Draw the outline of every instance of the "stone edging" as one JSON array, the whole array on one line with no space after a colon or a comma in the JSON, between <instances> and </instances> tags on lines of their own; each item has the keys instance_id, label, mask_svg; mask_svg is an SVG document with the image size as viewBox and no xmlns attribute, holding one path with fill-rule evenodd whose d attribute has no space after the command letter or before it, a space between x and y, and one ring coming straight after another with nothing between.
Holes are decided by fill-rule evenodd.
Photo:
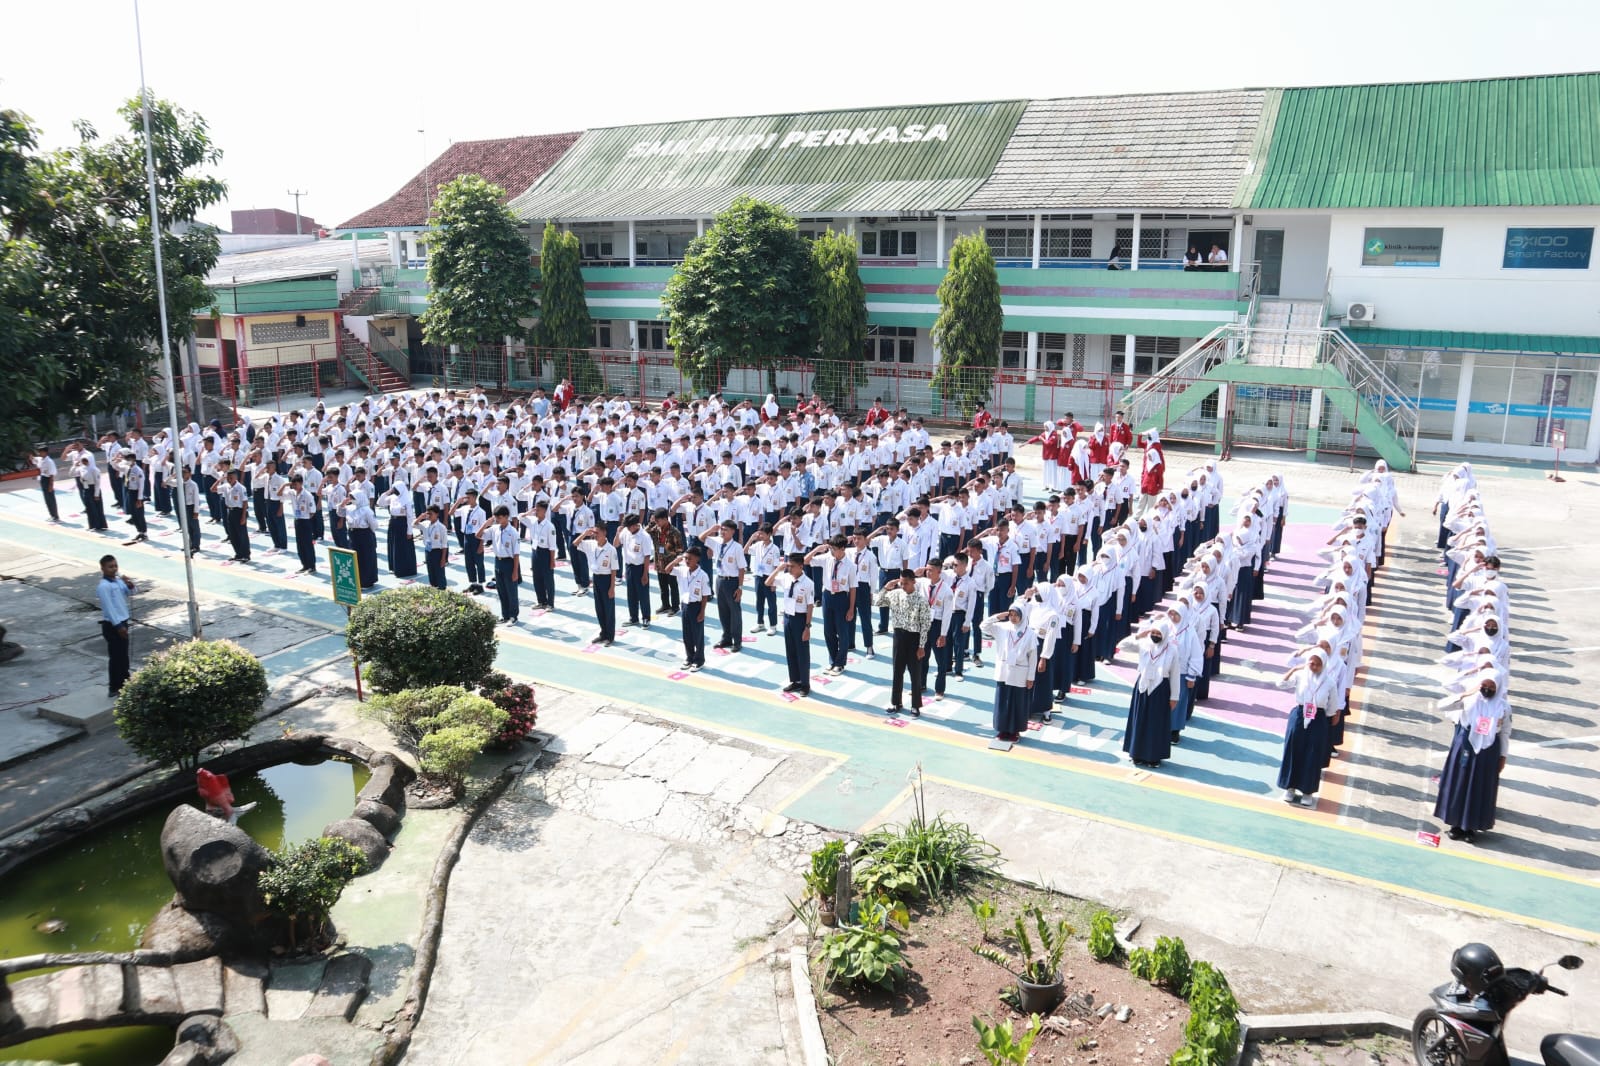
<instances>
[{"instance_id":1,"label":"stone edging","mask_svg":"<svg viewBox=\"0 0 1600 1066\"><path fill-rule=\"evenodd\" d=\"M548 734L531 733L524 743L538 746L506 765L475 799L447 838L437 857L428 887L423 920L418 936L407 994L396 1016L393 1030L371 1058L371 1066L389 1066L403 1055L425 1007L437 954L445 914L450 876L468 836L481 817L517 778L539 757L551 738Z\"/></svg>"},{"instance_id":2,"label":"stone edging","mask_svg":"<svg viewBox=\"0 0 1600 1066\"><path fill-rule=\"evenodd\" d=\"M1410 1041L1412 1023L1404 1018L1380 1012L1314 1012L1301 1014L1265 1015L1240 1014L1241 1026L1239 1048L1228 1066L1238 1066L1246 1048L1251 1042L1379 1035L1393 1036Z\"/></svg>"},{"instance_id":3,"label":"stone edging","mask_svg":"<svg viewBox=\"0 0 1600 1066\"><path fill-rule=\"evenodd\" d=\"M819 1017L818 1009L809 973L809 959L807 946L796 945L789 948L790 972L801 1037L801 1049L805 1066L829 1066L829 1059Z\"/></svg>"}]
</instances>

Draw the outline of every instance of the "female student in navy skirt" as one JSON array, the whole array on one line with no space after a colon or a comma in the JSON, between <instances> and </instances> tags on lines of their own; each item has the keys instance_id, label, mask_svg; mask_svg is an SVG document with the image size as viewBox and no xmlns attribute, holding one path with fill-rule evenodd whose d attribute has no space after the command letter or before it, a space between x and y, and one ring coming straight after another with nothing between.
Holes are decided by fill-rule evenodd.
<instances>
[{"instance_id":1,"label":"female student in navy skirt","mask_svg":"<svg viewBox=\"0 0 1600 1066\"><path fill-rule=\"evenodd\" d=\"M1505 671L1497 666L1482 673L1477 689L1439 701L1439 709L1449 711L1456 728L1441 777L1434 815L1449 825L1450 839L1471 841L1477 833L1494 827L1499 777L1506 763L1512 717L1505 690Z\"/></svg>"},{"instance_id":2,"label":"female student in navy skirt","mask_svg":"<svg viewBox=\"0 0 1600 1066\"><path fill-rule=\"evenodd\" d=\"M1331 747L1330 731L1337 672L1327 668L1328 653L1318 646L1305 654L1304 661L1290 667L1279 683L1280 687L1293 689L1294 705L1291 709L1277 785L1284 790L1284 801L1315 808L1322 773Z\"/></svg>"}]
</instances>

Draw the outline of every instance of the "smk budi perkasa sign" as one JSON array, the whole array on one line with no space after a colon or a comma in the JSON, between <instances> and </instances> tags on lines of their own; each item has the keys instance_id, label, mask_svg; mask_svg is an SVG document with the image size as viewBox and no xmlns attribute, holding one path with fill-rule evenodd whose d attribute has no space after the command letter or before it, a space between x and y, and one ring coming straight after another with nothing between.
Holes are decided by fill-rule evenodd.
<instances>
[{"instance_id":1,"label":"smk budi perkasa sign","mask_svg":"<svg viewBox=\"0 0 1600 1066\"><path fill-rule=\"evenodd\" d=\"M914 123L903 126L862 127L749 133L659 141L645 141L634 144L627 153L630 158L691 155L717 153L863 146L883 144L911 144L949 141L949 123Z\"/></svg>"}]
</instances>

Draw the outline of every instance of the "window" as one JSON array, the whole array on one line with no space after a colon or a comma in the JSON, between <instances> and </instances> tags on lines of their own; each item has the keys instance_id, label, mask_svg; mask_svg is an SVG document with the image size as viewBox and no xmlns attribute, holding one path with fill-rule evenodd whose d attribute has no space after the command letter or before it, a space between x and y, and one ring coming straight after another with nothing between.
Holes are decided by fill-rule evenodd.
<instances>
[{"instance_id":1,"label":"window","mask_svg":"<svg viewBox=\"0 0 1600 1066\"><path fill-rule=\"evenodd\" d=\"M1064 370L1068 334L1061 333L1040 333L1039 338L1040 366L1044 371L1059 373Z\"/></svg>"},{"instance_id":2,"label":"window","mask_svg":"<svg viewBox=\"0 0 1600 1066\"><path fill-rule=\"evenodd\" d=\"M1180 259L1184 253L1187 230L1179 228L1155 228L1140 225L1139 256L1143 260ZM1125 258L1131 257L1132 227L1120 227L1116 229L1115 246L1117 253Z\"/></svg>"},{"instance_id":3,"label":"window","mask_svg":"<svg viewBox=\"0 0 1600 1066\"><path fill-rule=\"evenodd\" d=\"M1000 228L985 230L985 237L995 258L1024 259L1032 259L1032 228Z\"/></svg>"},{"instance_id":4,"label":"window","mask_svg":"<svg viewBox=\"0 0 1600 1066\"><path fill-rule=\"evenodd\" d=\"M1182 350L1182 342L1180 338L1170 337L1148 337L1140 336L1135 338L1135 349L1134 371L1136 375L1149 376L1159 372L1174 361Z\"/></svg>"},{"instance_id":5,"label":"window","mask_svg":"<svg viewBox=\"0 0 1600 1066\"><path fill-rule=\"evenodd\" d=\"M1006 369L1019 369L1024 366L1026 353L1026 333L1019 331L1004 331L1001 337L1001 368Z\"/></svg>"},{"instance_id":6,"label":"window","mask_svg":"<svg viewBox=\"0 0 1600 1066\"><path fill-rule=\"evenodd\" d=\"M614 243L610 237L585 240L582 246L582 258L590 260L601 259L609 259L614 257Z\"/></svg>"},{"instance_id":7,"label":"window","mask_svg":"<svg viewBox=\"0 0 1600 1066\"><path fill-rule=\"evenodd\" d=\"M915 257L917 253L917 235L915 231L905 231L893 229L863 230L860 235L862 254L866 256L882 257Z\"/></svg>"},{"instance_id":8,"label":"window","mask_svg":"<svg viewBox=\"0 0 1600 1066\"><path fill-rule=\"evenodd\" d=\"M598 349L612 349L612 328L610 322L598 322L593 324L593 346Z\"/></svg>"},{"instance_id":9,"label":"window","mask_svg":"<svg viewBox=\"0 0 1600 1066\"><path fill-rule=\"evenodd\" d=\"M892 363L911 363L915 361L917 331L915 327L869 326L864 355L867 362Z\"/></svg>"},{"instance_id":10,"label":"window","mask_svg":"<svg viewBox=\"0 0 1600 1066\"><path fill-rule=\"evenodd\" d=\"M1066 228L1047 228L1042 231L1041 242L1041 255L1046 258L1088 259L1092 257L1092 229L1087 227Z\"/></svg>"},{"instance_id":11,"label":"window","mask_svg":"<svg viewBox=\"0 0 1600 1066\"><path fill-rule=\"evenodd\" d=\"M640 321L638 325L639 351L664 351L667 347L667 323L658 321Z\"/></svg>"}]
</instances>

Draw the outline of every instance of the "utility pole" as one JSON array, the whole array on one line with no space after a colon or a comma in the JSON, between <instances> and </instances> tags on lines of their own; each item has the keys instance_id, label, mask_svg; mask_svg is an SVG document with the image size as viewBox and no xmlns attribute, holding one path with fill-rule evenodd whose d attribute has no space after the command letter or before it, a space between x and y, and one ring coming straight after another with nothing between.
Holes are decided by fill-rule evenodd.
<instances>
[{"instance_id":1,"label":"utility pole","mask_svg":"<svg viewBox=\"0 0 1600 1066\"><path fill-rule=\"evenodd\" d=\"M299 203L302 196L309 195L308 191L287 190L286 194L294 198L295 210L296 235L301 235L302 231L302 221L299 208Z\"/></svg>"},{"instance_id":2,"label":"utility pole","mask_svg":"<svg viewBox=\"0 0 1600 1066\"><path fill-rule=\"evenodd\" d=\"M431 160L427 153L426 129L417 130L422 139L422 148L424 156L424 175L427 210L424 220L425 227L430 216L434 193L434 189L431 180Z\"/></svg>"}]
</instances>

